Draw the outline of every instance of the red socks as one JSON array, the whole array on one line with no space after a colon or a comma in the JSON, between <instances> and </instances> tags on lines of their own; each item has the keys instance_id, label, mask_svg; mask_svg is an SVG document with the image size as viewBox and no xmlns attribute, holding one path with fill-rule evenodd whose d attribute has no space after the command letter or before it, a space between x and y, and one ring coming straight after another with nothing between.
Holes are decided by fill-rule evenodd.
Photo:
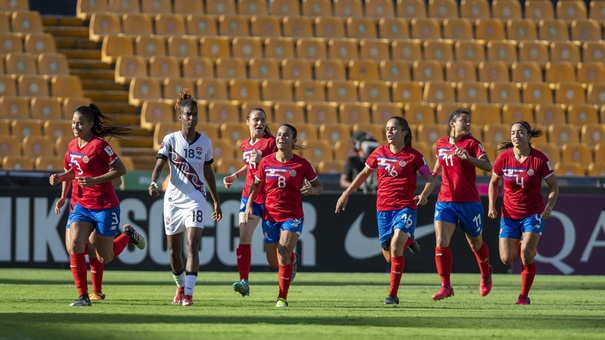
<instances>
[{"instance_id":1,"label":"red socks","mask_svg":"<svg viewBox=\"0 0 605 340\"><path fill-rule=\"evenodd\" d=\"M520 294L526 297L528 296L530 290L534 280L536 273L536 263L534 262L530 264L522 264L521 279L522 277L521 290Z\"/></svg>"},{"instance_id":2,"label":"red socks","mask_svg":"<svg viewBox=\"0 0 605 340\"><path fill-rule=\"evenodd\" d=\"M115 238L113 242L113 246L114 256L116 257L120 255L122 251L126 248L130 241L130 237L124 233L119 236Z\"/></svg>"},{"instance_id":3,"label":"red socks","mask_svg":"<svg viewBox=\"0 0 605 340\"><path fill-rule=\"evenodd\" d=\"M489 266L489 251L487 246L485 242L484 241L481 247L478 251L473 251L477 260L477 262L479 266L481 274L482 277L486 277L490 275L491 274Z\"/></svg>"},{"instance_id":4,"label":"red socks","mask_svg":"<svg viewBox=\"0 0 605 340\"><path fill-rule=\"evenodd\" d=\"M70 267L74 280L75 285L78 291L80 296L84 295L88 295L87 274L86 261L84 253L78 254L70 254Z\"/></svg>"},{"instance_id":5,"label":"red socks","mask_svg":"<svg viewBox=\"0 0 605 340\"><path fill-rule=\"evenodd\" d=\"M452 261L452 257L451 252L449 247L435 247L435 260L437 271L441 279L442 285L447 287L451 287L450 277L451 275Z\"/></svg>"},{"instance_id":6,"label":"red socks","mask_svg":"<svg viewBox=\"0 0 605 340\"><path fill-rule=\"evenodd\" d=\"M282 298L287 300L287 296L292 277L292 263L285 265L279 265L278 272L279 291L278 298Z\"/></svg>"},{"instance_id":7,"label":"red socks","mask_svg":"<svg viewBox=\"0 0 605 340\"><path fill-rule=\"evenodd\" d=\"M102 282L104 270L104 264L96 258L89 258L89 263L90 267L91 277L93 292L102 293Z\"/></svg>"},{"instance_id":8,"label":"red socks","mask_svg":"<svg viewBox=\"0 0 605 340\"><path fill-rule=\"evenodd\" d=\"M404 256L399 256L397 257L391 257L391 264L390 283L390 287L389 294L393 297L397 298L397 295L401 280L405 262L404 260Z\"/></svg>"},{"instance_id":9,"label":"red socks","mask_svg":"<svg viewBox=\"0 0 605 340\"><path fill-rule=\"evenodd\" d=\"M248 280L249 276L250 269L251 263L251 249L250 244L240 244L236 250L237 261L237 265L240 277L240 280Z\"/></svg>"}]
</instances>

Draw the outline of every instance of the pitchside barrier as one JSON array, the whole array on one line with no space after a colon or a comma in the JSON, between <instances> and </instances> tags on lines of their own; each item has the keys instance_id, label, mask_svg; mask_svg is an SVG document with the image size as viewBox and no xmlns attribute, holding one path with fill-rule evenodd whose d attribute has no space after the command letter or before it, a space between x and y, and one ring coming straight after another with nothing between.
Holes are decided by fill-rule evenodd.
<instances>
[{"instance_id":1,"label":"pitchside barrier","mask_svg":"<svg viewBox=\"0 0 605 340\"><path fill-rule=\"evenodd\" d=\"M350 198L346 211L335 215L334 211L339 192L303 198L305 215L304 228L297 250L301 256L300 271L319 272L388 272L389 268L383 258L378 240L374 195L353 194ZM55 214L54 207L59 195L59 188L57 187L22 188L4 187L0 191L0 268L69 268L69 257L65 249L64 240L68 201L60 214ZM547 220L544 234L539 244L536 260L539 274L605 275L605 194L575 194L561 193L551 219ZM131 245L106 268L113 270L169 270L169 259L163 227L162 196L153 198L143 191L117 191L121 201L121 224L130 223L147 239L147 247L141 251ZM201 271L237 271L235 250L238 244L238 216L240 196L239 191L220 193L223 219L215 223L210 217L212 205L208 202L200 254ZM427 206L419 207L416 237L423 249L416 256L405 250L405 272L435 272L434 254L435 236L432 222L436 195L432 195ZM451 244L453 256L453 273L478 273L476 261L462 232L459 228L454 234ZM498 254L499 221L484 217L484 238L490 250L490 259L495 273L520 272L520 261L511 267L501 264ZM252 244L252 271L270 271L265 258L260 224L256 230ZM487 198L483 197L484 207L487 211Z\"/></svg>"}]
</instances>

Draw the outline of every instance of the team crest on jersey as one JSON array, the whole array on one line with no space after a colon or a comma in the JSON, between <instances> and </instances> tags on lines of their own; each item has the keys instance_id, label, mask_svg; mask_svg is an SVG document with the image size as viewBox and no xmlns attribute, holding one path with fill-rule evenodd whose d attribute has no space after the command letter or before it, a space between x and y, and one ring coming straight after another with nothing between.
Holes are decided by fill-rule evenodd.
<instances>
[{"instance_id":1,"label":"team crest on jersey","mask_svg":"<svg viewBox=\"0 0 605 340\"><path fill-rule=\"evenodd\" d=\"M83 158L83 162L86 163L90 162L89 161L89 160L88 156L84 156Z\"/></svg>"},{"instance_id":2,"label":"team crest on jersey","mask_svg":"<svg viewBox=\"0 0 605 340\"><path fill-rule=\"evenodd\" d=\"M297 173L295 170L291 170L289 173L289 174L291 177L295 177Z\"/></svg>"},{"instance_id":3,"label":"team crest on jersey","mask_svg":"<svg viewBox=\"0 0 605 340\"><path fill-rule=\"evenodd\" d=\"M104 150L109 156L112 156L114 153L111 147L111 145L110 147L109 145L105 147Z\"/></svg>"},{"instance_id":4,"label":"team crest on jersey","mask_svg":"<svg viewBox=\"0 0 605 340\"><path fill-rule=\"evenodd\" d=\"M203 148L201 147L196 147L196 153L199 155L201 155L203 151Z\"/></svg>"},{"instance_id":5,"label":"team crest on jersey","mask_svg":"<svg viewBox=\"0 0 605 340\"><path fill-rule=\"evenodd\" d=\"M401 167L405 167L407 163L405 160L401 160L399 163L399 164Z\"/></svg>"},{"instance_id":6,"label":"team crest on jersey","mask_svg":"<svg viewBox=\"0 0 605 340\"><path fill-rule=\"evenodd\" d=\"M535 173L533 169L529 169L527 172L527 173L529 176L533 176Z\"/></svg>"}]
</instances>

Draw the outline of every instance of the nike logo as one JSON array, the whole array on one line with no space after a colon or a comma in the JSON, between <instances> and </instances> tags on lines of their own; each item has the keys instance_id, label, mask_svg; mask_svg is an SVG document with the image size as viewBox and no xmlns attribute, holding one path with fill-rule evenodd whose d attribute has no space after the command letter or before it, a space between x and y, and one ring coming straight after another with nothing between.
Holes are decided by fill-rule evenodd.
<instances>
[{"instance_id":1,"label":"nike logo","mask_svg":"<svg viewBox=\"0 0 605 340\"><path fill-rule=\"evenodd\" d=\"M355 259L367 259L382 254L379 241L379 237L369 237L364 234L361 229L361 223L365 214L363 211L355 220L348 231L345 238L345 250L349 256ZM434 227L432 223L423 226L417 227L415 231L415 236L416 240L431 234L434 233Z\"/></svg>"}]
</instances>

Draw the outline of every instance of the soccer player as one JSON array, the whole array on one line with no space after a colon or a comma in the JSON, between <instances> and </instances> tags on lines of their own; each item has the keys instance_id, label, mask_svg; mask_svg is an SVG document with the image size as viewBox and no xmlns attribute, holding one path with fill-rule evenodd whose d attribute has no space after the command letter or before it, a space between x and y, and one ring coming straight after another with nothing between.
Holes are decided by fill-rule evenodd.
<instances>
[{"instance_id":1,"label":"soccer player","mask_svg":"<svg viewBox=\"0 0 605 340\"><path fill-rule=\"evenodd\" d=\"M263 157L273 153L277 151L275 139L270 130L267 124L265 111L261 108L253 108L248 112L246 123L250 131L250 137L244 140L240 145L243 155L244 166L240 169L231 175L224 177L223 182L226 188L230 188L238 177L246 176L246 181L241 197L239 215L239 245L236 250L238 271L239 271L240 281L233 283L232 288L243 296L249 296L250 290L248 281L251 263L251 250L250 246L254 232L264 210L265 197L264 186L260 187L252 206L254 211L249 218L248 223L244 222L244 214L249 195L250 189L254 181L254 174L258 165ZM267 252L267 259L271 267L276 268L278 267L276 256L269 256L269 252Z\"/></svg>"},{"instance_id":2,"label":"soccer player","mask_svg":"<svg viewBox=\"0 0 605 340\"><path fill-rule=\"evenodd\" d=\"M102 264L109 263L114 257L119 255L130 242L142 250L146 244L144 238L129 225L125 226L122 235L114 239L120 223L120 205L112 181L118 179L126 173L126 168L110 146L102 137L109 136L119 137L128 133L129 129L120 125L110 125L107 118L95 104L76 108L72 120L72 128L75 138L68 145L63 167L67 170L62 174L52 174L49 179L51 185L76 180L72 190L72 199L75 203L68 220L70 237L67 245L70 256L70 265L75 284L81 297L69 306L91 306L88 289L85 253L87 243L93 234L92 243L95 247L96 256ZM68 190L62 190L61 199L65 199Z\"/></svg>"},{"instance_id":3,"label":"soccer player","mask_svg":"<svg viewBox=\"0 0 605 340\"><path fill-rule=\"evenodd\" d=\"M520 257L522 261L521 282L521 290L516 304L525 305L531 304L528 295L536 274L536 264L534 260L539 239L544 229L544 220L550 217L558 196L559 189L555 175L548 159L543 153L531 146L530 142L533 137L538 137L542 135L542 129L532 129L526 121L517 121L511 125L511 141L503 143L499 146L499 150L506 150L496 157L488 191L489 198L488 217L495 219L498 215L495 205L500 180L503 179L504 194L502 208L502 216L500 220L499 249L501 261L507 265L511 265ZM549 189L547 202L544 206L541 190L542 179L546 182Z\"/></svg>"},{"instance_id":4,"label":"soccer player","mask_svg":"<svg viewBox=\"0 0 605 340\"><path fill-rule=\"evenodd\" d=\"M169 160L170 172L170 181L164 197L164 221L170 259L170 264L177 289L172 303L176 305L193 306L193 295L199 269L199 252L202 233L206 216L206 185L212 197L214 208L212 215L213 221L218 221L223 217L215 181L215 176L212 166L213 160L211 140L195 131L198 121L198 105L187 89L179 93L175 106L175 110L181 123L181 130L165 136L158 151L156 164L151 175L151 181L148 191L151 196L158 196L158 183L164 166ZM187 262L185 267L182 256L183 250L183 237L186 237Z\"/></svg>"},{"instance_id":5,"label":"soccer player","mask_svg":"<svg viewBox=\"0 0 605 340\"><path fill-rule=\"evenodd\" d=\"M492 166L484 149L480 142L470 135L471 120L470 113L465 109L461 108L453 111L448 118L449 130L449 136L439 139L436 144L437 161L434 168L433 176L438 176L441 172L442 178L440 190L435 208L434 223L436 238L435 260L437 271L441 279L441 288L432 296L432 300L440 300L455 295L450 281L452 262L452 257L450 246L451 238L458 223L465 233L468 242L475 256L480 269L481 276L480 285L480 296L486 296L490 292L492 285L492 271L489 262L489 250L482 238L483 222L483 207L476 186L476 168L489 172Z\"/></svg>"},{"instance_id":6,"label":"soccer player","mask_svg":"<svg viewBox=\"0 0 605 340\"><path fill-rule=\"evenodd\" d=\"M378 182L376 206L379 237L383 254L387 262L391 264L389 296L385 299L384 304L399 304L398 291L404 267L404 249L411 244L417 221L417 205L424 205L428 202L428 198L434 187L434 180L422 154L412 147L412 133L408 123L404 118L396 116L389 119L386 124L386 136L388 143L377 148L371 153L365 163L365 167L355 178L350 185L342 194L336 204L336 213L345 210L349 195L357 190L376 169ZM417 172L427 181L420 195L414 196L417 184Z\"/></svg>"},{"instance_id":7,"label":"soccer player","mask_svg":"<svg viewBox=\"0 0 605 340\"><path fill-rule=\"evenodd\" d=\"M278 265L278 274L279 290L276 307L281 308L288 307L287 296L290 284L293 278L293 266L292 261L294 257L293 251L303 229L304 217L301 195L318 195L324 190L317 174L309 162L305 159L292 152L300 146L296 145L297 137L297 131L295 127L289 124L282 124L277 131L276 142L278 151L263 158L259 163L254 182L250 190L248 200L244 214L244 222L249 223L254 213L254 203L261 186L265 186L265 207L262 218L262 224L267 252L267 257L271 256Z\"/></svg>"}]
</instances>

